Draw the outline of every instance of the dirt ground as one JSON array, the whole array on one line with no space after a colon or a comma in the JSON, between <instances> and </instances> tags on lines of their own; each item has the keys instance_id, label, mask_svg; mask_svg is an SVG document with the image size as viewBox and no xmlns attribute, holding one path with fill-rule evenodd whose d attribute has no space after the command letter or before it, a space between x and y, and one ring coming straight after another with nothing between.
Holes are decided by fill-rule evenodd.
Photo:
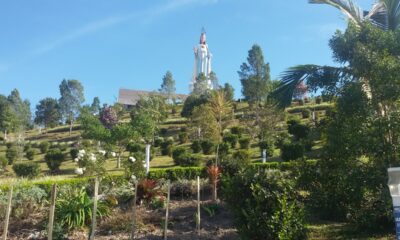
<instances>
[{"instance_id":1,"label":"dirt ground","mask_svg":"<svg viewBox=\"0 0 400 240\"><path fill-rule=\"evenodd\" d=\"M233 240L239 238L233 225L232 218L230 214L223 203L219 204L214 216L210 216L202 207L201 212L201 231L199 236L196 230L195 214L197 211L197 202L193 200L173 200L170 202L169 221L168 226L167 239L184 240L194 240L198 239L217 240ZM119 240L130 239L130 232L132 224L132 209L114 209L109 216L98 223L95 239L102 240ZM144 240L163 239L163 224L165 216L165 209L153 210L140 205L137 210L136 224L137 228L135 239ZM45 224L41 219L36 216L31 216L28 218L10 225L8 239L12 240L27 239L47 239L44 234ZM68 236L68 239L75 240L84 240L88 239L88 229L75 231ZM202 204L205 205L210 202L203 201Z\"/></svg>"}]
</instances>

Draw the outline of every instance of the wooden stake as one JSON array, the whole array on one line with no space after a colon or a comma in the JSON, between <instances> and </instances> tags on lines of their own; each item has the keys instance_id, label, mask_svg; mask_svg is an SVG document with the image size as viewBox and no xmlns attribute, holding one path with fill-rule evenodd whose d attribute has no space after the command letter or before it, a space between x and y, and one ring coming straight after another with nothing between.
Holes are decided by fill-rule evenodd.
<instances>
[{"instance_id":1,"label":"wooden stake","mask_svg":"<svg viewBox=\"0 0 400 240\"><path fill-rule=\"evenodd\" d=\"M133 206L133 210L132 225L131 238L129 239L133 240L135 236L135 231L136 229L135 230L136 225L135 227L136 215L136 207L137 195L138 183L139 182L135 181L135 192Z\"/></svg>"},{"instance_id":2,"label":"wooden stake","mask_svg":"<svg viewBox=\"0 0 400 240\"><path fill-rule=\"evenodd\" d=\"M9 221L11 210L12 199L13 191L13 186L10 186L9 192L8 203L6 211L6 216L4 226L4 230L2 238L2 240L6 240L7 238L8 229Z\"/></svg>"},{"instance_id":3,"label":"wooden stake","mask_svg":"<svg viewBox=\"0 0 400 240\"><path fill-rule=\"evenodd\" d=\"M170 180L168 180L167 185L167 195L166 212L165 220L164 231L164 240L168 239L167 238L168 221L169 210L170 194Z\"/></svg>"},{"instance_id":4,"label":"wooden stake","mask_svg":"<svg viewBox=\"0 0 400 240\"><path fill-rule=\"evenodd\" d=\"M53 239L52 234L53 236L53 229L54 219L55 207L56 199L57 189L57 185L55 184L53 184L51 194L51 198L49 215L48 232L48 240L52 240Z\"/></svg>"},{"instance_id":5,"label":"wooden stake","mask_svg":"<svg viewBox=\"0 0 400 240\"><path fill-rule=\"evenodd\" d=\"M200 209L201 211L200 206L200 178L198 175L197 180L197 232L199 236L200 234L200 228L201 230L200 225L201 227L200 222L201 220Z\"/></svg>"},{"instance_id":6,"label":"wooden stake","mask_svg":"<svg viewBox=\"0 0 400 240\"><path fill-rule=\"evenodd\" d=\"M95 179L95 186L94 191L93 204L92 221L91 233L89 239L90 240L94 240L95 233L96 227L96 222L97 208L98 192L99 184L99 180L97 176Z\"/></svg>"}]
</instances>

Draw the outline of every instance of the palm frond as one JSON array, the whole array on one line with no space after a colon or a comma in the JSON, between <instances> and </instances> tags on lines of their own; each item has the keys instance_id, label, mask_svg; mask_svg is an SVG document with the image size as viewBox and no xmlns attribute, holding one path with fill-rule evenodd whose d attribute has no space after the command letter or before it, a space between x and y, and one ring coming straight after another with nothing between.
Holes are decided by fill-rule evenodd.
<instances>
[{"instance_id":1,"label":"palm frond","mask_svg":"<svg viewBox=\"0 0 400 240\"><path fill-rule=\"evenodd\" d=\"M380 1L376 3L375 3L370 11L365 14L364 18L369 21L373 24L382 29L387 30L388 30L388 23L387 10L385 4L384 5L383 1Z\"/></svg>"},{"instance_id":2,"label":"palm frond","mask_svg":"<svg viewBox=\"0 0 400 240\"><path fill-rule=\"evenodd\" d=\"M314 92L321 89L332 94L334 94L337 90L344 82L351 81L355 80L355 78L351 73L349 69L344 67L337 67L313 65L298 65L290 68L281 74L281 79L280 84L272 94L272 96L276 101L279 107L286 107L290 105L292 100L294 91L299 84L304 81L308 87L309 91Z\"/></svg>"},{"instance_id":3,"label":"palm frond","mask_svg":"<svg viewBox=\"0 0 400 240\"><path fill-rule=\"evenodd\" d=\"M350 20L355 22L357 25L361 25L364 19L364 15L362 9L352 0L309 0L309 3L314 4L327 4L337 8L345 14Z\"/></svg>"},{"instance_id":4,"label":"palm frond","mask_svg":"<svg viewBox=\"0 0 400 240\"><path fill-rule=\"evenodd\" d=\"M380 1L384 6L386 10L387 20L387 28L394 31L400 28L400 0L380 0Z\"/></svg>"}]
</instances>

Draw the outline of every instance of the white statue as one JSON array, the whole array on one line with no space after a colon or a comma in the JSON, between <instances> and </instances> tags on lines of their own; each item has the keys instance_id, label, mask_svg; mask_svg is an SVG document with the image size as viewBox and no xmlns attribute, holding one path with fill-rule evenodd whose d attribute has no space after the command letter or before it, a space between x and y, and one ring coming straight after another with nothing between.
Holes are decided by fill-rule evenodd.
<instances>
[{"instance_id":1,"label":"white statue","mask_svg":"<svg viewBox=\"0 0 400 240\"><path fill-rule=\"evenodd\" d=\"M193 87L200 73L202 73L208 78L211 72L211 63L212 55L208 48L208 46L206 42L206 34L204 30L203 28L203 30L200 37L200 41L198 45L194 47L194 54L195 56L194 67L191 84L191 90L193 90ZM213 86L210 79L208 79L208 86L209 89L213 89Z\"/></svg>"}]
</instances>

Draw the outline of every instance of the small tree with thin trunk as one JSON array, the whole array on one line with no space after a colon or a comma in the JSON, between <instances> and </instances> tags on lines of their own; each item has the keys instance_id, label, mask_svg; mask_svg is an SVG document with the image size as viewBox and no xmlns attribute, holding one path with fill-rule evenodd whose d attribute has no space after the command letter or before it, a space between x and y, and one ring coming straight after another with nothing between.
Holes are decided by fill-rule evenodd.
<instances>
[{"instance_id":1,"label":"small tree with thin trunk","mask_svg":"<svg viewBox=\"0 0 400 240\"><path fill-rule=\"evenodd\" d=\"M61 98L59 100L60 109L63 117L65 121L69 123L70 129L70 133L71 135L73 125L81 107L81 105L84 101L84 89L81 83L77 80L66 80L64 79L59 86Z\"/></svg>"}]
</instances>

